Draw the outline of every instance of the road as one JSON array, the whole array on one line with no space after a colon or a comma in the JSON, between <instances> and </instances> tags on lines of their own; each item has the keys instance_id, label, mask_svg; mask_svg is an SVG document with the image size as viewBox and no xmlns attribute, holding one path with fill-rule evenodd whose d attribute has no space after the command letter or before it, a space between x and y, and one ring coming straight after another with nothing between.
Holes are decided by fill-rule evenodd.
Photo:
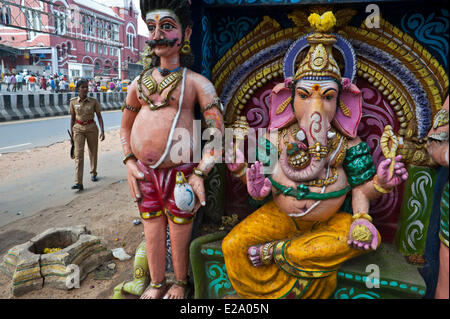
<instances>
[{"instance_id":1,"label":"road","mask_svg":"<svg viewBox=\"0 0 450 319\"><path fill-rule=\"evenodd\" d=\"M0 123L0 153L16 152L39 147L52 145L52 144L69 139L67 131L70 125L70 116L63 116L59 117L2 123ZM112 130L119 129L122 114L121 111L111 111L107 112L102 112L102 115L106 132Z\"/></svg>"},{"instance_id":2,"label":"road","mask_svg":"<svg viewBox=\"0 0 450 319\"><path fill-rule=\"evenodd\" d=\"M85 151L85 190L80 193L70 189L73 183L74 175L73 161L63 161L60 166L40 171L32 171L23 178L10 183L0 183L0 227L48 208L67 204L77 197L87 193L98 191L115 182L126 180L126 173L121 162L122 155L120 150L105 152L100 152L98 160L99 174L99 181L93 184L89 178L89 160ZM47 146L68 139L67 128L69 124L69 117L64 117L6 123L0 125L0 162L2 153L23 151L41 146ZM114 111L101 113L104 119L106 131L117 130L120 125L121 112Z\"/></svg>"}]
</instances>

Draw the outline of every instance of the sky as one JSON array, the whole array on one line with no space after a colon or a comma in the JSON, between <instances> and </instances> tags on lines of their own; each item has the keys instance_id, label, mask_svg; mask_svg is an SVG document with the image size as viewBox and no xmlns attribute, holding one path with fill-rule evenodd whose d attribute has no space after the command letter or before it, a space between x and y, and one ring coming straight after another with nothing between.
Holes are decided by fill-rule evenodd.
<instances>
[{"instance_id":1,"label":"sky","mask_svg":"<svg viewBox=\"0 0 450 319\"><path fill-rule=\"evenodd\" d=\"M148 36L148 30L146 24L140 16L138 19L138 33L145 36ZM140 10L140 1L138 0L133 0L134 3L136 7Z\"/></svg>"}]
</instances>

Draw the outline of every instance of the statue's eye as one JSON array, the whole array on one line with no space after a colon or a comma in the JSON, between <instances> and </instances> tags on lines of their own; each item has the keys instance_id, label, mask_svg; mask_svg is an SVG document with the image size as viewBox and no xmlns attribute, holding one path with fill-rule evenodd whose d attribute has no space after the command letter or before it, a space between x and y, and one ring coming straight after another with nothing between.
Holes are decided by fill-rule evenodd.
<instances>
[{"instance_id":1,"label":"statue's eye","mask_svg":"<svg viewBox=\"0 0 450 319\"><path fill-rule=\"evenodd\" d=\"M154 25L150 25L149 24L148 29L150 32L154 32L155 28L155 26Z\"/></svg>"},{"instance_id":2,"label":"statue's eye","mask_svg":"<svg viewBox=\"0 0 450 319\"><path fill-rule=\"evenodd\" d=\"M309 96L303 93L300 93L299 95L301 99L307 99L308 97Z\"/></svg>"},{"instance_id":3,"label":"statue's eye","mask_svg":"<svg viewBox=\"0 0 450 319\"><path fill-rule=\"evenodd\" d=\"M164 23L161 27L162 30L170 30L174 29L174 26L169 23Z\"/></svg>"},{"instance_id":4,"label":"statue's eye","mask_svg":"<svg viewBox=\"0 0 450 319\"><path fill-rule=\"evenodd\" d=\"M331 101L334 97L332 95L328 95L324 97L326 99L324 100Z\"/></svg>"}]
</instances>

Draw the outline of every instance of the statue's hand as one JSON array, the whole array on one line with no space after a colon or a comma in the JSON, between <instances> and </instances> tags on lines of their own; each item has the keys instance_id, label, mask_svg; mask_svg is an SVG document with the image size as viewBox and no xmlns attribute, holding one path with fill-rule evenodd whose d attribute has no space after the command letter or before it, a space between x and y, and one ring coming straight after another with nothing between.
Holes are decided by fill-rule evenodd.
<instances>
[{"instance_id":1,"label":"statue's hand","mask_svg":"<svg viewBox=\"0 0 450 319\"><path fill-rule=\"evenodd\" d=\"M400 162L403 156L399 155L395 157L395 163L393 175L389 177L389 167L391 163L392 159L386 159L379 164L377 171L377 178L379 186L380 186L386 189L392 189L400 184L408 178L408 173L405 167L404 163Z\"/></svg>"},{"instance_id":2,"label":"statue's hand","mask_svg":"<svg viewBox=\"0 0 450 319\"><path fill-rule=\"evenodd\" d=\"M234 154L233 149L234 148L230 147L225 155L225 161L228 169L233 173L237 173L243 170L245 166L245 157L241 150L238 148L236 148L236 159L234 160L233 156Z\"/></svg>"},{"instance_id":3,"label":"statue's hand","mask_svg":"<svg viewBox=\"0 0 450 319\"><path fill-rule=\"evenodd\" d=\"M136 160L132 159L129 159L126 163L127 173L127 177L131 196L135 202L141 200L142 196L139 187L137 183L137 179L142 180L144 179L144 173L141 172L138 167L136 163Z\"/></svg>"},{"instance_id":4,"label":"statue's hand","mask_svg":"<svg viewBox=\"0 0 450 319\"><path fill-rule=\"evenodd\" d=\"M250 261L254 267L259 267L264 265L263 260L262 262L263 256L263 249L265 245L266 244L262 244L262 245L251 246L248 250L248 257ZM273 248L271 248L269 252L268 251L269 255L268 257L272 258L273 252Z\"/></svg>"},{"instance_id":5,"label":"statue's hand","mask_svg":"<svg viewBox=\"0 0 450 319\"><path fill-rule=\"evenodd\" d=\"M264 176L263 171L263 164L257 161L247 170L247 186L248 192L253 198L257 199L261 199L266 197L270 194L272 187L270 180Z\"/></svg>"},{"instance_id":6,"label":"statue's hand","mask_svg":"<svg viewBox=\"0 0 450 319\"><path fill-rule=\"evenodd\" d=\"M362 218L357 218L352 224L350 228L349 234L349 238L347 243L354 248L366 250L373 249L371 250L376 250L379 243L379 239L377 230L375 226L371 222L366 219Z\"/></svg>"},{"instance_id":7,"label":"statue's hand","mask_svg":"<svg viewBox=\"0 0 450 319\"><path fill-rule=\"evenodd\" d=\"M192 188L197 198L197 199L193 212L197 212L200 207L201 206L205 206L206 204L204 181L201 177L194 174L192 174L188 179L188 183Z\"/></svg>"}]
</instances>

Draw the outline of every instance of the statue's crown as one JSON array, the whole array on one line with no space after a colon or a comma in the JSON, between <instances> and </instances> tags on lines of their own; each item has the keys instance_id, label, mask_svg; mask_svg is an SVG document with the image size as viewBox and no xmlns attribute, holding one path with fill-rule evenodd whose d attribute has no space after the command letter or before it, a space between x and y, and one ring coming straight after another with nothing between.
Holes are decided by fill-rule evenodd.
<instances>
[{"instance_id":1,"label":"statue's crown","mask_svg":"<svg viewBox=\"0 0 450 319\"><path fill-rule=\"evenodd\" d=\"M294 80L298 80L304 78L314 78L331 77L341 82L341 76L339 67L333 56L332 51L333 46L337 41L336 36L328 32L336 25L336 19L334 15L330 10L319 16L318 14L314 13L309 16L308 21L315 30L312 34L307 37L307 40L310 45L309 50L305 58L301 63L296 72Z\"/></svg>"}]
</instances>

